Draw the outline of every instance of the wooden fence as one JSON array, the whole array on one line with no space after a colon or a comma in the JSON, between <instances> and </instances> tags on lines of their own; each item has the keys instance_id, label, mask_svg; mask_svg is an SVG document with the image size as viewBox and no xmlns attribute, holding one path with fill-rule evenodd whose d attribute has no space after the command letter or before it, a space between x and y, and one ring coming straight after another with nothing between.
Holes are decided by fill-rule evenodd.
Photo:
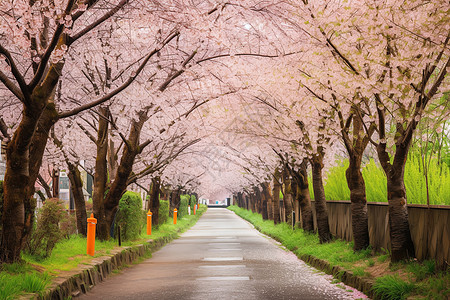
<instances>
[{"instance_id":1,"label":"wooden fence","mask_svg":"<svg viewBox=\"0 0 450 300\"><path fill-rule=\"evenodd\" d=\"M408 205L409 220L411 233L417 259L421 260L428 259L434 259L440 267L445 267L449 266L450 260L450 206L430 206L430 209L425 205ZM381 248L390 249L388 203L368 203L368 220L370 243L374 249L380 250ZM352 241L351 212L351 206L349 201L327 201L330 230L335 236L348 241ZM298 220L299 213L296 213L296 219ZM314 226L317 227L314 215ZM316 214L314 208L312 213Z\"/></svg>"}]
</instances>

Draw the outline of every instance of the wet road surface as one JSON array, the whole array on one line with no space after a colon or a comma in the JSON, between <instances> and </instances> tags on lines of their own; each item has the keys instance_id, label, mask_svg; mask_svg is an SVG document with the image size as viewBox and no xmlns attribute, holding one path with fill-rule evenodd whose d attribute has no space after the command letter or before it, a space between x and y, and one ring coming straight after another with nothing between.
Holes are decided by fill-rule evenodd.
<instances>
[{"instance_id":1,"label":"wet road surface","mask_svg":"<svg viewBox=\"0 0 450 300\"><path fill-rule=\"evenodd\" d=\"M153 254L153 257L135 266L123 270L120 274L110 277L77 299L181 299L327 299L355 299L357 292L353 293L330 282L331 278L306 265L293 254L285 250L275 241L258 232L251 225L225 208L210 208L200 219L197 224L179 238Z\"/></svg>"}]
</instances>

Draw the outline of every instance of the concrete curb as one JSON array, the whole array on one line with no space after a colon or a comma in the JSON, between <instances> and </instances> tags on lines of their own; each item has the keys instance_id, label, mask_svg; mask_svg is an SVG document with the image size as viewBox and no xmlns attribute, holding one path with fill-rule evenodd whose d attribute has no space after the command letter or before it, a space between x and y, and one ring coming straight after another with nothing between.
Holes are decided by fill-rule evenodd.
<instances>
[{"instance_id":1,"label":"concrete curb","mask_svg":"<svg viewBox=\"0 0 450 300\"><path fill-rule=\"evenodd\" d=\"M80 265L77 269L68 272L61 276L56 277L53 281L51 286L41 295L33 295L32 299L55 300L60 300L67 299L71 297L76 297L87 292L96 285L104 280L115 270L132 263L140 257L149 252L154 252L173 240L179 237L180 231L165 237L159 238L155 240L148 240L146 243L130 247L124 247L115 250L111 250L112 255L94 258L88 265ZM188 230L197 223L198 219L190 226L184 230ZM204 210L199 217L204 213Z\"/></svg>"},{"instance_id":2,"label":"concrete curb","mask_svg":"<svg viewBox=\"0 0 450 300\"><path fill-rule=\"evenodd\" d=\"M356 276L352 272L347 270L342 267L338 266L332 266L329 262L307 254L299 255L296 256L300 259L309 265L326 273L332 275L336 278L340 280L345 284L354 288L362 292L366 295L375 300L378 299L372 289L375 281L372 279ZM262 232L261 228L240 216L233 211L237 216L246 221L250 224L257 230L263 234L277 241L282 245L281 241L278 237ZM286 250L290 250L286 248Z\"/></svg>"},{"instance_id":3,"label":"concrete curb","mask_svg":"<svg viewBox=\"0 0 450 300\"><path fill-rule=\"evenodd\" d=\"M54 279L50 288L41 296L34 298L47 300L54 299L66 299L70 297L74 297L87 292L93 287L105 279L115 270L130 264L134 261L148 252L153 252L159 249L163 246L177 237L178 233L155 240L150 240L144 244L138 245L131 247L124 247L120 249L110 251L114 254L111 256L104 256L93 259L89 265L82 266L74 271Z\"/></svg>"}]
</instances>

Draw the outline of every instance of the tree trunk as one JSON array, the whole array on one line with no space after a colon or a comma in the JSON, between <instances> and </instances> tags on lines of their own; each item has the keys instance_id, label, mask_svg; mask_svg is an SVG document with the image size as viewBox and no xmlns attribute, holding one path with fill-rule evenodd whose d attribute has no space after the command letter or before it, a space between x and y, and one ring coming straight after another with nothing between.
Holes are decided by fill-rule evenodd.
<instances>
[{"instance_id":1,"label":"tree trunk","mask_svg":"<svg viewBox=\"0 0 450 300\"><path fill-rule=\"evenodd\" d=\"M365 249L370 245L368 226L368 219L366 195L365 184L361 171L362 152L354 151L349 155L349 166L346 172L347 183L350 190L352 225L354 244L354 250L357 251Z\"/></svg>"},{"instance_id":2,"label":"tree trunk","mask_svg":"<svg viewBox=\"0 0 450 300\"><path fill-rule=\"evenodd\" d=\"M107 237L109 233L114 220L115 215L117 211L120 200L122 196L126 191L128 185L127 181L132 171L133 166L135 158L137 154L135 149L130 149L126 145L115 177L116 179L112 182L104 200L104 208L106 227L102 227L108 231L100 233L99 232L99 236ZM130 143L132 148L134 145Z\"/></svg>"},{"instance_id":3,"label":"tree trunk","mask_svg":"<svg viewBox=\"0 0 450 300\"><path fill-rule=\"evenodd\" d=\"M172 190L170 196L170 212L169 214L172 218L173 216L173 212L176 207L177 211L179 211L179 209L181 192L181 188L180 187L175 190ZM180 216L178 212L177 215L178 218Z\"/></svg>"},{"instance_id":4,"label":"tree trunk","mask_svg":"<svg viewBox=\"0 0 450 300\"><path fill-rule=\"evenodd\" d=\"M279 169L276 169L273 176L274 177L273 182L274 186L273 187L273 216L274 224L279 224L281 220L280 219L280 208L279 204L280 198L279 196L281 188L280 181L281 176L278 170Z\"/></svg>"},{"instance_id":5,"label":"tree trunk","mask_svg":"<svg viewBox=\"0 0 450 300\"><path fill-rule=\"evenodd\" d=\"M394 262L415 257L414 245L411 238L407 208L406 189L404 185L404 179L403 174L399 175L396 171L387 178L387 186L389 210L389 223L390 229L391 251L391 260Z\"/></svg>"},{"instance_id":6,"label":"tree trunk","mask_svg":"<svg viewBox=\"0 0 450 300\"><path fill-rule=\"evenodd\" d=\"M84 197L83 194L83 188L80 171L78 170L77 166L69 162L67 162L69 172L68 175L70 181L71 189L74 199L76 214L77 229L79 234L86 236L87 234L87 216Z\"/></svg>"},{"instance_id":7,"label":"tree trunk","mask_svg":"<svg viewBox=\"0 0 450 300\"><path fill-rule=\"evenodd\" d=\"M109 141L107 158L108 168L109 172L110 182L114 182L118 167L118 161L117 152L116 154L117 149L115 148L114 141L110 140ZM111 133L111 128L110 130L110 135Z\"/></svg>"},{"instance_id":8,"label":"tree trunk","mask_svg":"<svg viewBox=\"0 0 450 300\"><path fill-rule=\"evenodd\" d=\"M52 65L43 81L32 90L28 90L23 107L22 118L10 141L7 145L6 154L6 171L3 185L4 189L2 224L2 232L0 252L0 262L10 263L21 260L20 252L31 233L35 211L36 202L32 197L35 192L34 185L41 165L43 153L39 155L39 151L34 150L33 142L44 148L48 139L36 139L36 134L40 119L44 110L49 108L50 104L54 108L53 102L49 104L49 99L53 95L55 87L58 81L64 65L63 60L59 63ZM64 43L64 36L61 38ZM48 130L46 135L48 138Z\"/></svg>"},{"instance_id":9,"label":"tree trunk","mask_svg":"<svg viewBox=\"0 0 450 300\"><path fill-rule=\"evenodd\" d=\"M160 179L159 177L155 177L153 178L152 179L152 183L150 191L149 200L149 208L152 213L152 225L156 227L157 226L159 225L159 210L160 204L159 200L160 186Z\"/></svg>"},{"instance_id":10,"label":"tree trunk","mask_svg":"<svg viewBox=\"0 0 450 300\"><path fill-rule=\"evenodd\" d=\"M0 252L0 261L10 263L21 260L20 253L25 241L25 237L31 233L34 213L34 207L30 195L32 189L34 194L34 182L30 176L30 146L40 117L43 109L38 107L32 108L28 107L24 107L24 112L20 123L6 149L6 171L3 186L4 190L2 224L2 236Z\"/></svg>"},{"instance_id":11,"label":"tree trunk","mask_svg":"<svg viewBox=\"0 0 450 300\"><path fill-rule=\"evenodd\" d=\"M100 240L105 240L109 239L109 233L115 217L121 197L124 194L129 183L128 179L132 171L135 158L142 150L139 144L141 131L144 124L148 119L146 111L140 111L138 120L133 120L131 126L128 138L125 144L121 159L114 177L115 178L105 196L106 186L107 174L106 169L107 167L106 158L108 154L108 125L104 126L103 122L108 122L103 118L99 118L99 123L97 159L100 157L101 166L99 164L101 179L100 183L105 186L99 190L103 190L103 194L98 194L96 200L99 201L101 197L102 202L94 206L94 210L98 208L98 236ZM108 120L109 110L105 109L101 112ZM96 165L96 176L97 174L97 163ZM102 121L102 127L100 124ZM95 196L95 188L94 193Z\"/></svg>"},{"instance_id":12,"label":"tree trunk","mask_svg":"<svg viewBox=\"0 0 450 300\"><path fill-rule=\"evenodd\" d=\"M332 236L329 229L328 216L325 196L322 177L323 161L322 155L316 155L312 160L313 181L313 185L315 200L316 220L318 229L319 239L321 243L325 243L332 240Z\"/></svg>"},{"instance_id":13,"label":"tree trunk","mask_svg":"<svg viewBox=\"0 0 450 300\"><path fill-rule=\"evenodd\" d=\"M254 199L253 194L249 194L248 193L247 198L249 202L250 209L254 214L256 211L255 207L256 207Z\"/></svg>"},{"instance_id":14,"label":"tree trunk","mask_svg":"<svg viewBox=\"0 0 450 300\"><path fill-rule=\"evenodd\" d=\"M263 187L261 191L257 186L255 189L258 198L259 196L260 200L261 208L261 213L264 220L267 220L268 218L268 208L266 194L264 193L264 189ZM263 184L260 185L263 186Z\"/></svg>"},{"instance_id":15,"label":"tree trunk","mask_svg":"<svg viewBox=\"0 0 450 300\"><path fill-rule=\"evenodd\" d=\"M236 201L237 202L235 202L237 206L241 208L243 207L242 204L242 200L241 193L239 192L235 195Z\"/></svg>"},{"instance_id":16,"label":"tree trunk","mask_svg":"<svg viewBox=\"0 0 450 300\"><path fill-rule=\"evenodd\" d=\"M262 193L263 193L266 200L267 214L267 216L269 220L273 220L274 219L273 212L273 196L271 195L270 184L269 182L265 182L261 184L262 188Z\"/></svg>"},{"instance_id":17,"label":"tree trunk","mask_svg":"<svg viewBox=\"0 0 450 300\"><path fill-rule=\"evenodd\" d=\"M294 178L296 178L298 191L297 196L299 202L301 217L302 215L302 226L303 230L310 233L314 232L313 214L312 209L310 195L309 191L309 187L307 171L307 160L303 160L298 172L294 172Z\"/></svg>"},{"instance_id":18,"label":"tree trunk","mask_svg":"<svg viewBox=\"0 0 450 300\"><path fill-rule=\"evenodd\" d=\"M293 202L293 195L292 191L290 175L289 174L286 167L285 167L283 171L284 194L284 199L285 213L285 217L286 223L291 224L292 224L292 220Z\"/></svg>"},{"instance_id":19,"label":"tree trunk","mask_svg":"<svg viewBox=\"0 0 450 300\"><path fill-rule=\"evenodd\" d=\"M100 114L105 117L99 117L97 137L97 148L94 179L93 200L93 209L94 217L97 218L97 237L101 240L105 240L109 239L109 229L106 220L104 206L104 199L106 190L107 178L107 165L108 131L108 121L106 120L108 115L108 110L101 106L99 109Z\"/></svg>"},{"instance_id":20,"label":"tree trunk","mask_svg":"<svg viewBox=\"0 0 450 300\"><path fill-rule=\"evenodd\" d=\"M395 262L415 257L414 245L411 238L408 215L407 206L406 189L404 183L404 170L408 154L409 144L405 145L397 145L396 151L392 165L387 158L387 153L385 150L385 144L380 143L377 149L381 164L385 172L387 179L387 193L389 209L389 223L390 231L391 253L391 261Z\"/></svg>"}]
</instances>

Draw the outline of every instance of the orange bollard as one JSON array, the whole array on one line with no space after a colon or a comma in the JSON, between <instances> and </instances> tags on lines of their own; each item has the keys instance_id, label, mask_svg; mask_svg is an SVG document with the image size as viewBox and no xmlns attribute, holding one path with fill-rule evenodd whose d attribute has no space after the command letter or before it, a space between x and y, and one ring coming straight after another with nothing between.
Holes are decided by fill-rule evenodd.
<instances>
[{"instance_id":1,"label":"orange bollard","mask_svg":"<svg viewBox=\"0 0 450 300\"><path fill-rule=\"evenodd\" d=\"M196 205L195 203L194 208L193 214L196 215L197 203Z\"/></svg>"},{"instance_id":2,"label":"orange bollard","mask_svg":"<svg viewBox=\"0 0 450 300\"><path fill-rule=\"evenodd\" d=\"M90 218L87 219L88 226L87 229L87 254L93 256L94 256L95 250L95 235L97 219L95 219L93 214L92 212Z\"/></svg>"},{"instance_id":3,"label":"orange bollard","mask_svg":"<svg viewBox=\"0 0 450 300\"><path fill-rule=\"evenodd\" d=\"M152 227L152 212L149 210L147 214L147 235L151 235Z\"/></svg>"},{"instance_id":4,"label":"orange bollard","mask_svg":"<svg viewBox=\"0 0 450 300\"><path fill-rule=\"evenodd\" d=\"M173 214L173 224L177 224L177 210L175 207Z\"/></svg>"}]
</instances>

